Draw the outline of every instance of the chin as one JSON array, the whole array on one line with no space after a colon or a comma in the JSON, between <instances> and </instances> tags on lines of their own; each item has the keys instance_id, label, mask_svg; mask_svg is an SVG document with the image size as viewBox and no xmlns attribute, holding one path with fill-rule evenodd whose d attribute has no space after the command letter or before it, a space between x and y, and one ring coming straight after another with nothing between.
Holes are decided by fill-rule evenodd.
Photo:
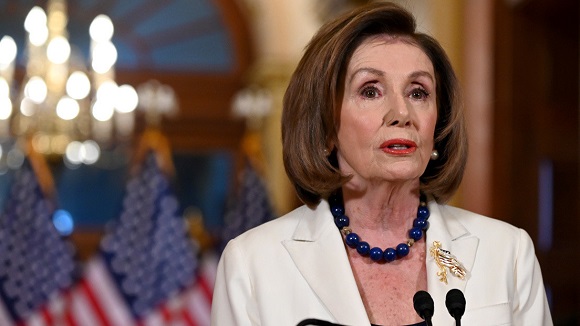
<instances>
[{"instance_id":1,"label":"chin","mask_svg":"<svg viewBox=\"0 0 580 326\"><path fill-rule=\"evenodd\" d=\"M418 171L414 170L412 171L398 171L389 173L385 175L383 175L383 179L388 182L398 183L402 182L413 181L418 181L421 175Z\"/></svg>"}]
</instances>

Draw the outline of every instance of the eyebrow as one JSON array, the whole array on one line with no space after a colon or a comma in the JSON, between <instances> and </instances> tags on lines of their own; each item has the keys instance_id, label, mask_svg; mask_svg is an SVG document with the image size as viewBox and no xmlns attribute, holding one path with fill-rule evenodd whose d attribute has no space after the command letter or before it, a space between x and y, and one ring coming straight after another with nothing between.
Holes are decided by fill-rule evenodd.
<instances>
[{"instance_id":1,"label":"eyebrow","mask_svg":"<svg viewBox=\"0 0 580 326\"><path fill-rule=\"evenodd\" d=\"M382 71L374 68L368 67L362 67L353 72L349 79L349 83L351 83L354 77L360 73L365 72L381 77L385 75L385 72ZM410 78L425 77L430 78L431 82L435 82L434 78L431 73L427 72L428 71L418 70L420 71L415 71L410 74L409 77Z\"/></svg>"},{"instance_id":2,"label":"eyebrow","mask_svg":"<svg viewBox=\"0 0 580 326\"><path fill-rule=\"evenodd\" d=\"M374 68L367 67L363 67L354 71L351 75L349 79L349 83L351 83L355 76L363 72L365 72L369 73L373 75L379 76L383 76L386 74L382 71Z\"/></svg>"},{"instance_id":3,"label":"eyebrow","mask_svg":"<svg viewBox=\"0 0 580 326\"><path fill-rule=\"evenodd\" d=\"M416 71L410 74L409 77L414 78L423 76L428 78L433 82L435 82L434 78L431 73L428 73L430 72L419 70L421 71Z\"/></svg>"}]
</instances>

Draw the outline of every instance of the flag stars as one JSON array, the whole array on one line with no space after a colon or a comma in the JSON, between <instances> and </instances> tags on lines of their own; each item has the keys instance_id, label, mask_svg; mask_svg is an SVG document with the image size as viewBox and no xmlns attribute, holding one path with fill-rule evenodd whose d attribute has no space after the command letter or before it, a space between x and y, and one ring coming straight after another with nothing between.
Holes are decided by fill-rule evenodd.
<instances>
[{"instance_id":1,"label":"flag stars","mask_svg":"<svg viewBox=\"0 0 580 326\"><path fill-rule=\"evenodd\" d=\"M125 298L137 316L144 314L170 295L185 287L195 274L196 259L194 251L195 247L187 235L184 221L178 214L179 203L169 188L170 184L157 165L154 156L150 155L145 162L141 172L129 181L126 188L126 195L123 202L123 212L111 231L106 237L102 247L115 280L120 284Z\"/></svg>"},{"instance_id":2,"label":"flag stars","mask_svg":"<svg viewBox=\"0 0 580 326\"><path fill-rule=\"evenodd\" d=\"M72 283L72 274L74 267L72 252L65 244L51 222L52 210L51 206L44 196L34 173L28 161L16 174L12 183L10 193L0 218L0 229L5 231L2 235L2 242L7 245L0 247L0 261L7 268L0 272L0 295L5 302L12 317L17 321L24 318L36 309L50 297Z\"/></svg>"}]
</instances>

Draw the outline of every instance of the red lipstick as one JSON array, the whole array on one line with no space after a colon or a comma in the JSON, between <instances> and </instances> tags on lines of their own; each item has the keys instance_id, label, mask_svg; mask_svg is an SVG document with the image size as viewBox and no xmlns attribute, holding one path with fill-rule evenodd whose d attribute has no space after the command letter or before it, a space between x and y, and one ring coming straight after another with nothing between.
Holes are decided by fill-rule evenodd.
<instances>
[{"instance_id":1,"label":"red lipstick","mask_svg":"<svg viewBox=\"0 0 580 326\"><path fill-rule=\"evenodd\" d=\"M410 140L406 139L391 139L382 143L380 147L385 153L397 155L404 155L412 153L416 151L417 147L416 143Z\"/></svg>"}]
</instances>

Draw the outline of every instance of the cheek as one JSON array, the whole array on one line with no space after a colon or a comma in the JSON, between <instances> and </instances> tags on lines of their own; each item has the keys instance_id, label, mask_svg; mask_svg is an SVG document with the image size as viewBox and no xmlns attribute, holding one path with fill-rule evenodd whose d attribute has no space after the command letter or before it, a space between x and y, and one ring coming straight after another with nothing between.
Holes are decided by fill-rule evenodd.
<instances>
[{"instance_id":1,"label":"cheek","mask_svg":"<svg viewBox=\"0 0 580 326\"><path fill-rule=\"evenodd\" d=\"M435 133L435 123L428 125L427 138L433 143L434 143Z\"/></svg>"},{"instance_id":2,"label":"cheek","mask_svg":"<svg viewBox=\"0 0 580 326\"><path fill-rule=\"evenodd\" d=\"M345 136L352 137L364 138L377 132L380 128L383 122L381 118L376 114L375 110L370 110L358 107L354 108L350 106L348 107L343 107L341 114L341 122L339 132L343 132Z\"/></svg>"},{"instance_id":3,"label":"cheek","mask_svg":"<svg viewBox=\"0 0 580 326\"><path fill-rule=\"evenodd\" d=\"M423 129L424 131L424 137L432 142L434 142L435 133L435 129L437 121L437 117L436 115L432 115L423 120L425 121Z\"/></svg>"},{"instance_id":4,"label":"cheek","mask_svg":"<svg viewBox=\"0 0 580 326\"><path fill-rule=\"evenodd\" d=\"M372 119L362 116L357 117L353 117L343 120L338 133L339 145L361 148L365 148L371 145L373 138L376 133L376 128L373 124Z\"/></svg>"}]
</instances>

